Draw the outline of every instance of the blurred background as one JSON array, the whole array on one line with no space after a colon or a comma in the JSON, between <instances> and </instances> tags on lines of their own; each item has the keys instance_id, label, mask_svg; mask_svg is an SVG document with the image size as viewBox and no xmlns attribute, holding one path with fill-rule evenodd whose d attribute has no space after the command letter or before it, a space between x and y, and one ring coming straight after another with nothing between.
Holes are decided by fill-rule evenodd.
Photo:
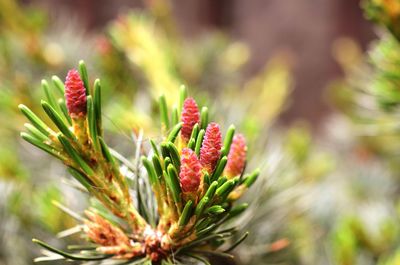
<instances>
[{"instance_id":1,"label":"blurred background","mask_svg":"<svg viewBox=\"0 0 400 265\"><path fill-rule=\"evenodd\" d=\"M31 265L36 257L48 254L32 243L31 238L39 238L60 248L79 242L81 238L75 234L77 222L64 213L66 207L81 214L92 202L79 192L61 164L20 139L19 134L27 120L20 114L17 105L23 103L48 122L40 106L40 99L46 96L40 81L45 78L53 87L52 76L57 75L64 81L67 70L76 67L82 58L88 67L90 81L101 77L103 93L103 117L107 141L115 149L130 159L134 156L132 136L142 128L146 138L160 139L156 100L160 94L165 94L169 105L176 101L180 85L186 85L201 106L208 105L215 120L221 122L224 131L232 122L246 135L249 148L249 168L261 167L260 183L243 200L251 203L247 213L236 222L242 230L250 232L249 238L236 250L236 261L212 261L212 264L275 264L400 265L400 121L400 2L396 0L255 0L241 1L213 0L191 1L145 0L140 1L72 0L65 1L35 0L0 0L0 265Z\"/></svg>"},{"instance_id":2,"label":"blurred background","mask_svg":"<svg viewBox=\"0 0 400 265\"><path fill-rule=\"evenodd\" d=\"M248 47L251 55L244 71L247 77L254 75L262 70L266 62L278 53L286 53L291 63L294 80L293 100L289 108L281 118L286 121L292 121L300 118L305 119L317 126L330 111L331 107L324 98L324 92L329 82L343 75L343 71L332 56L332 47L336 39L346 37L352 38L363 50L375 36L372 24L365 19L358 0L339 0L335 1L323 0L314 1L300 0L288 0L284 1L274 0L264 1L260 0L244 1L218 1L208 0L206 1L171 1L172 15L177 25L177 30L189 41L207 33L211 31L222 31L233 39L244 42ZM26 5L38 6L44 10L52 21L61 15L78 20L80 29L90 34L101 32L108 23L129 9L145 10L152 0L146 1L135 0L131 1L81 0L62 1L40 0L20 1Z\"/></svg>"}]
</instances>

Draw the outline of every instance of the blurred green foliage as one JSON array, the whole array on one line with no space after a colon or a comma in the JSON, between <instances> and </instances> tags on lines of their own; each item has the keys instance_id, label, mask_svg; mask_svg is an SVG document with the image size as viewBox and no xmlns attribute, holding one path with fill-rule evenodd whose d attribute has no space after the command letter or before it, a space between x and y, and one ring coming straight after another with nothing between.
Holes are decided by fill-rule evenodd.
<instances>
[{"instance_id":1,"label":"blurred green foliage","mask_svg":"<svg viewBox=\"0 0 400 265\"><path fill-rule=\"evenodd\" d=\"M395 0L362 0L362 4L364 8L366 17L372 20L378 24L382 25L388 28L394 36L395 38L400 39L400 5L399 1Z\"/></svg>"}]
</instances>

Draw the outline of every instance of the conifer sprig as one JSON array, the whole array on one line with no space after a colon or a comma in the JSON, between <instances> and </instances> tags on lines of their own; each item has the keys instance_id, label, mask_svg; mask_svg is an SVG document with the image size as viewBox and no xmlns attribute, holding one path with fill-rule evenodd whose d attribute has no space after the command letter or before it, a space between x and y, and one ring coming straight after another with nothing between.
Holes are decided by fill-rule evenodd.
<instances>
[{"instance_id":1,"label":"conifer sprig","mask_svg":"<svg viewBox=\"0 0 400 265\"><path fill-rule=\"evenodd\" d=\"M231 125L223 139L218 123L213 122L209 123L209 113L207 107L202 107L201 113L194 98L187 98L186 89L182 88L177 104L183 109L169 109L164 96L159 97L161 126L164 137L160 144L151 139L151 153L143 155L138 164L144 170L135 170L131 164L124 165L132 170L137 181L132 188L120 169L126 159L122 157L109 147L103 138L101 116L101 89L100 80L96 79L91 90L89 77L84 63L80 62L79 71L71 70L68 74L64 86L58 77L53 76L51 83L43 81L42 85L47 101L42 101L43 109L55 126L49 126L25 106L20 105L21 111L32 124L26 124L27 132L21 133L22 138L60 160L67 166L70 173L95 198L111 213L119 219L108 220L109 214L102 214L102 210L94 206L86 211L83 233L95 246L92 251L83 251L87 247L73 248L72 253L56 249L39 240L34 241L48 250L68 260L77 260L84 261L109 259L119 265L120 259L139 263L171 264L188 259L195 259L209 265L207 257L214 256L233 257L228 253L246 238L247 233L234 242L229 241L236 233L236 229L221 229L229 220L244 211L248 204L234 205L235 201L253 184L259 173L258 169L242 178L245 169L246 153L246 144L243 136L235 134L235 127ZM155 200L154 205L146 202L147 197ZM58 93L63 92L66 98L56 98ZM132 200L131 192L136 192L135 201Z\"/></svg>"}]
</instances>

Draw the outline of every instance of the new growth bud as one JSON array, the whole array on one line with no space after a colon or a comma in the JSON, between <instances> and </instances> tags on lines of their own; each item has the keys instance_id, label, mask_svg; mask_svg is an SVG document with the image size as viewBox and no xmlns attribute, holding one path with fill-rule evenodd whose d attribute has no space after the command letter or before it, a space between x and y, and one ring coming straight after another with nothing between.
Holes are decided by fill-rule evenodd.
<instances>
[{"instance_id":1,"label":"new growth bud","mask_svg":"<svg viewBox=\"0 0 400 265\"><path fill-rule=\"evenodd\" d=\"M193 192L197 191L200 184L201 176L201 165L195 153L189 148L183 148L181 155L181 164L179 177L180 181L181 189L182 187L183 192Z\"/></svg>"},{"instance_id":2,"label":"new growth bud","mask_svg":"<svg viewBox=\"0 0 400 265\"><path fill-rule=\"evenodd\" d=\"M220 157L222 144L222 138L219 126L217 123L212 122L207 126L205 134L200 151L200 160L201 164L206 170L210 175L213 172Z\"/></svg>"},{"instance_id":3,"label":"new growth bud","mask_svg":"<svg viewBox=\"0 0 400 265\"><path fill-rule=\"evenodd\" d=\"M86 115L87 108L86 105L86 91L82 80L77 70L73 69L68 72L65 83L65 97L68 110L70 115Z\"/></svg>"},{"instance_id":4,"label":"new growth bud","mask_svg":"<svg viewBox=\"0 0 400 265\"><path fill-rule=\"evenodd\" d=\"M229 177L234 177L240 175L243 171L245 166L247 149L245 137L240 134L236 134L233 139L232 142L228 156L228 161L225 170L225 175Z\"/></svg>"},{"instance_id":5,"label":"new growth bud","mask_svg":"<svg viewBox=\"0 0 400 265\"><path fill-rule=\"evenodd\" d=\"M200 122L200 113L197 105L194 99L192 98L187 98L184 102L182 110L181 119L183 123L183 125L181 131L182 138L186 141L188 141L191 135L193 128L195 124Z\"/></svg>"}]
</instances>

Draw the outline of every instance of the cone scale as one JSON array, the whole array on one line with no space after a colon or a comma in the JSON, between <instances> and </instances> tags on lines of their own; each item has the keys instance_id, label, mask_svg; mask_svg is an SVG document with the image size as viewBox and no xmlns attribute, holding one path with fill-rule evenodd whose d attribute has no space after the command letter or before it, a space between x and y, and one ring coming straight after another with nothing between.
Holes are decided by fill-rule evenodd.
<instances>
[{"instance_id":1,"label":"cone scale","mask_svg":"<svg viewBox=\"0 0 400 265\"><path fill-rule=\"evenodd\" d=\"M219 125L213 122L208 125L205 134L200 151L200 160L201 164L206 171L210 174L213 172L220 157L222 144L222 138Z\"/></svg>"},{"instance_id":2,"label":"cone scale","mask_svg":"<svg viewBox=\"0 0 400 265\"><path fill-rule=\"evenodd\" d=\"M183 139L187 142L189 139L191 135L193 128L195 124L200 122L200 113L197 105L194 99L192 98L187 98L184 102L184 103L181 116L181 120L183 124L181 131L181 135Z\"/></svg>"},{"instance_id":3,"label":"cone scale","mask_svg":"<svg viewBox=\"0 0 400 265\"><path fill-rule=\"evenodd\" d=\"M247 150L246 141L243 135L239 134L238 134L233 137L233 139L228 156L228 161L225 170L225 174L229 177L234 177L240 175L243 171L245 166L246 160L246 156Z\"/></svg>"},{"instance_id":4,"label":"cone scale","mask_svg":"<svg viewBox=\"0 0 400 265\"><path fill-rule=\"evenodd\" d=\"M180 184L183 192L196 192L200 184L201 178L201 165L196 155L192 150L188 148L183 148L181 155L181 168L179 176L180 180Z\"/></svg>"},{"instance_id":5,"label":"cone scale","mask_svg":"<svg viewBox=\"0 0 400 265\"><path fill-rule=\"evenodd\" d=\"M65 83L65 97L68 111L71 116L82 116L86 115L87 109L86 105L87 101L86 94L86 90L83 82L77 70L73 69L68 72Z\"/></svg>"}]
</instances>

